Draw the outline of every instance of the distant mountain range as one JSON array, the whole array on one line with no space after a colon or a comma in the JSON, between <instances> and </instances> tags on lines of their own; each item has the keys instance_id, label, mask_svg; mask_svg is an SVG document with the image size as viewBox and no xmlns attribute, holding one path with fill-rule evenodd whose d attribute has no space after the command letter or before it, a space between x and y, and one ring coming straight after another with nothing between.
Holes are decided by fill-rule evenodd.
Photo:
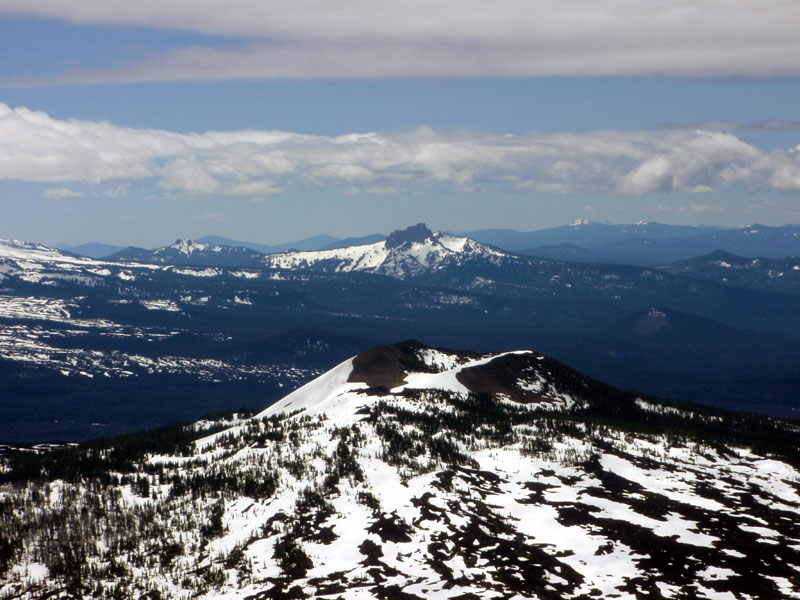
<instances>
[{"instance_id":1,"label":"distant mountain range","mask_svg":"<svg viewBox=\"0 0 800 600\"><path fill-rule=\"evenodd\" d=\"M265 253L243 246L235 246L219 245L189 240L179 240L171 245L153 250L133 247L129 247L103 258L108 261L158 264L234 267L247 267L260 266Z\"/></svg>"},{"instance_id":2,"label":"distant mountain range","mask_svg":"<svg viewBox=\"0 0 800 600\"><path fill-rule=\"evenodd\" d=\"M196 241L213 245L218 245L249 248L265 254L287 251L292 250L298 251L309 250L318 250L332 243L336 243L339 239L326 234L321 234L300 240L281 244L271 245L242 241L227 238L214 235L205 236L197 239Z\"/></svg>"},{"instance_id":3,"label":"distant mountain range","mask_svg":"<svg viewBox=\"0 0 800 600\"><path fill-rule=\"evenodd\" d=\"M383 240L387 237L383 234L374 234L360 237L338 238L326 234L322 234L296 241L274 245L264 244L244 241L213 235L209 235L198 238L195 242L212 246L226 246L251 249L263 254L267 254L288 251L305 251L326 250L373 243ZM146 256L147 249L134 246L127 247L94 242L90 242L75 246L63 243L55 244L54 248L77 255L97 259L111 257L123 251L127 253L119 255L124 258L139 255Z\"/></svg>"},{"instance_id":4,"label":"distant mountain range","mask_svg":"<svg viewBox=\"0 0 800 600\"><path fill-rule=\"evenodd\" d=\"M488 229L454 233L455 237L463 237L510 252L554 260L576 262L631 264L643 266L656 266L696 257L720 250L745 257L784 258L788 256L800 256L800 225L773 227L758 224L736 229L727 229L709 226L680 226L657 223L644 223L613 225L579 220L569 225L527 232L505 229ZM340 239L323 234L296 241L274 245L249 242L211 235L198 238L195 242L209 245L251 249L263 254L273 254L283 252L311 252L374 244L386 240L384 233ZM106 244L89 243L78 246L57 245L58 249L93 258L111 257L123 250L128 251L121 258L148 257L140 247L133 250Z\"/></svg>"},{"instance_id":5,"label":"distant mountain range","mask_svg":"<svg viewBox=\"0 0 800 600\"><path fill-rule=\"evenodd\" d=\"M594 223L576 228L570 235L563 236L561 240L551 245L533 246L518 251L523 254L558 260L576 260L582 262L604 262L650 266L661 265L700 256L719 250L746 257L784 258L788 256L800 256L800 225L789 225L778 227L770 227L758 224L738 229L697 231L703 228L686 228L678 230L681 234L668 237L645 235L643 230L630 230L631 235L614 239L609 235L603 238L594 233ZM659 226L659 234L668 233L667 226ZM601 231L609 234L605 227L619 228L623 226L602 226ZM587 227L586 236L579 230L583 227ZM614 229L617 234L621 229Z\"/></svg>"},{"instance_id":6,"label":"distant mountain range","mask_svg":"<svg viewBox=\"0 0 800 600\"><path fill-rule=\"evenodd\" d=\"M125 247L95 242L90 242L75 246L67 244L57 244L52 247L76 255L99 259L121 251Z\"/></svg>"},{"instance_id":7,"label":"distant mountain range","mask_svg":"<svg viewBox=\"0 0 800 600\"><path fill-rule=\"evenodd\" d=\"M250 248L265 254L270 254L289 251L310 251L325 250L376 243L385 239L387 235L381 234L374 234L360 237L336 238L332 236L322 234L300 240L276 245L267 245L234 240L218 236L211 235L198 238L198 242L211 244Z\"/></svg>"},{"instance_id":8,"label":"distant mountain range","mask_svg":"<svg viewBox=\"0 0 800 600\"><path fill-rule=\"evenodd\" d=\"M331 242L319 248L308 248L308 250L329 250L349 247L353 246L370 245L384 240L388 237L383 234L373 234L365 236L345 238Z\"/></svg>"},{"instance_id":9,"label":"distant mountain range","mask_svg":"<svg viewBox=\"0 0 800 600\"><path fill-rule=\"evenodd\" d=\"M680 226L657 223L615 224L600 223L579 219L569 225L525 232L508 229L487 229L461 232L461 234L482 243L499 247L509 251L520 252L535 248L568 244L589 249L599 248L625 239L648 239L657 240L688 237L719 231L721 228L702 226Z\"/></svg>"},{"instance_id":10,"label":"distant mountain range","mask_svg":"<svg viewBox=\"0 0 800 600\"><path fill-rule=\"evenodd\" d=\"M153 250L130 247L105 257L106 261L133 263L254 268L307 269L330 272L343 272L360 271L402 278L419 274L424 271L458 265L467 260L514 261L526 260L466 238L429 230L424 224L419 224L370 243L376 236L352 239L352 245L340 248L338 243L331 244L332 248L312 251L289 251L267 254L242 246L219 245L189 240L178 240L171 245Z\"/></svg>"},{"instance_id":11,"label":"distant mountain range","mask_svg":"<svg viewBox=\"0 0 800 600\"><path fill-rule=\"evenodd\" d=\"M472 273L478 263L516 265L516 272L527 264L539 264L520 255L483 244L469 238L429 230L423 223L375 241L375 236L351 239L352 245L343 247L338 243L330 243L331 248L311 251L289 251L267 254L242 246L227 246L180 239L171 245L153 250L130 247L108 256L104 260L132 263L216 267L307 269L328 272L344 272L359 271L402 278L423 276L431 270L443 273L454 267L470 264L472 270L459 269L458 274ZM800 295L800 258L748 258L720 250L711 253L659 266L660 271L747 288ZM618 241L596 251L566 243L542 248L535 257L557 262L596 264L617 262L604 259L602 252L609 252L609 248L631 247L651 248L656 245L670 248L697 247L719 243L738 247L747 246L754 251L765 248L794 250L795 228L758 228L717 232L682 239ZM647 250L652 257L659 252Z\"/></svg>"},{"instance_id":12,"label":"distant mountain range","mask_svg":"<svg viewBox=\"0 0 800 600\"><path fill-rule=\"evenodd\" d=\"M663 271L695 278L754 289L794 294L800 294L800 257L789 257L780 259L760 258L748 258L718 250L706 255L681 261L658 268Z\"/></svg>"}]
</instances>

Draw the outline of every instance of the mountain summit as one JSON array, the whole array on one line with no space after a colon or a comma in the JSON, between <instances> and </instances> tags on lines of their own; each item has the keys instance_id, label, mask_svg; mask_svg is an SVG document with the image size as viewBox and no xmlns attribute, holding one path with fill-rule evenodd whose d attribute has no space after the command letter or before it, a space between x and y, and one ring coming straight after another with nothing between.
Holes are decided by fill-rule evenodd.
<instances>
[{"instance_id":1,"label":"mountain summit","mask_svg":"<svg viewBox=\"0 0 800 600\"><path fill-rule=\"evenodd\" d=\"M44 454L11 453L0 472L2 507L0 593L5 597L98 597L272 599L290 598L427 599L749 598L758 600L796 598L800 583L800 481L797 426L791 424L647 398L602 385L544 356L528 351L482 354L436 349L412 341L366 349L253 417L201 422L172 433L162 432Z\"/></svg>"},{"instance_id":2,"label":"mountain summit","mask_svg":"<svg viewBox=\"0 0 800 600\"><path fill-rule=\"evenodd\" d=\"M312 252L288 252L264 257L263 262L267 267L287 269L311 269L332 272L362 271L403 278L449 267L462 265L468 261L486 261L496 264L505 260L518 260L514 256L467 238L451 235L440 231L433 232L421 223L405 229L392 232L385 240L370 244Z\"/></svg>"},{"instance_id":3,"label":"mountain summit","mask_svg":"<svg viewBox=\"0 0 800 600\"><path fill-rule=\"evenodd\" d=\"M420 223L402 230L397 230L391 233L385 241L385 247L388 249L396 248L404 244L422 243L429 239L433 239L433 233L424 223Z\"/></svg>"}]
</instances>

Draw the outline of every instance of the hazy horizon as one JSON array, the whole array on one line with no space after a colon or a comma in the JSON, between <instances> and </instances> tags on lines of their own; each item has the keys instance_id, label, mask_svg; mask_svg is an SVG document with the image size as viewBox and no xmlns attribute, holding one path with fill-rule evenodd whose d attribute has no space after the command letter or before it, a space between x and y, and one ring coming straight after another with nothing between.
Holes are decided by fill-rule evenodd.
<instances>
[{"instance_id":1,"label":"hazy horizon","mask_svg":"<svg viewBox=\"0 0 800 600\"><path fill-rule=\"evenodd\" d=\"M423 221L408 222L399 224L391 229L352 234L333 235L325 231L320 231L299 237L283 239L245 239L222 234L216 231L212 231L193 237L186 237L174 236L153 245L149 245L137 243L123 243L106 239L90 239L73 242L65 240L52 240L31 239L0 235L0 239L16 239L22 241L39 243L54 248L70 248L94 243L112 246L131 246L152 249L170 245L181 239L198 241L204 238L215 237L241 242L270 246L278 246L311 239L322 236L328 236L335 239L359 238L377 234L387 235L396 230L400 230ZM657 221L621 222L614 223L607 221L597 221L585 219L588 223L615 226L652 224L728 229L744 228L758 224L770 227L779 227L800 226L800 223L785 223L774 225L756 222L733 226L724 226L713 223L689 224ZM471 232L491 229L526 232L576 225L580 218L572 222L558 224L553 226L533 229L522 229L511 227L492 227L468 229L457 229L445 227L433 227L426 223L433 231L444 231L458 235L465 235Z\"/></svg>"}]
</instances>

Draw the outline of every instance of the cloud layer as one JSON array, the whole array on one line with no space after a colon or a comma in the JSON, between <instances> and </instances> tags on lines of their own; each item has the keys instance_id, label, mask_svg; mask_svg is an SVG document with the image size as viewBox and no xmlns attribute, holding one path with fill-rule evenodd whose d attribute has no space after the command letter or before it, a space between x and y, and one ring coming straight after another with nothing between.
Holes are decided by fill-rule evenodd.
<instances>
[{"instance_id":1,"label":"cloud layer","mask_svg":"<svg viewBox=\"0 0 800 600\"><path fill-rule=\"evenodd\" d=\"M196 79L263 78L510 77L551 76L800 76L800 36L796 35L800 17L800 4L795 0L683 0L491 0L350 0L343 2L328 0L142 0L135 2L116 0L0 0L0 15L23 15L59 19L78 25L122 25L181 30L231 38L239 43L231 47L189 47L166 52L139 64L100 72L72 73L59 81L78 83Z\"/></svg>"},{"instance_id":2,"label":"cloud layer","mask_svg":"<svg viewBox=\"0 0 800 600\"><path fill-rule=\"evenodd\" d=\"M250 130L185 134L161 130L123 128L106 122L53 119L45 113L0 105L0 179L34 182L108 184L110 191L130 183L155 184L165 192L187 195L211 194L257 198L284 191L339 187L349 190L411 190L419 184L434 183L462 191L492 182L515 192L606 192L636 195L668 191L705 192L717 187L800 192L800 152L796 147L765 152L728 131L673 127L648 130L517 135L468 131L440 131L424 128L396 132L360 133L331 137L276 131ZM59 186L51 195L68 196Z\"/></svg>"}]
</instances>

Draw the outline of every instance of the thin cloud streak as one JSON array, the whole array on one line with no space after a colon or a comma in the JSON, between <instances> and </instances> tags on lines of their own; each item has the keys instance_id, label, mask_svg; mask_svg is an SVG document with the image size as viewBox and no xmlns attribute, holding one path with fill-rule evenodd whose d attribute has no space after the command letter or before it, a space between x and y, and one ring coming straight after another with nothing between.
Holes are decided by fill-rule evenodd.
<instances>
[{"instance_id":1,"label":"thin cloud streak","mask_svg":"<svg viewBox=\"0 0 800 600\"><path fill-rule=\"evenodd\" d=\"M709 40L719 39L735 31L739 42L791 40L796 29L796 21L787 21L788 17L800 15L800 9L793 0L777 0L767 3L750 0L687 0L677 4L672 0L652 0L646 3L633 0L442 0L433 3L428 0L350 0L344 3L331 0L296 0L290 4L280 0L143 0L133 3L128 0L71 0L0 0L0 14L25 15L59 19L79 25L126 25L190 31L208 34L255 38L362 39L369 37L392 39L428 38L489 40L534 36L551 44L571 42L580 34L579 46L587 46L614 35L637 45L648 40L655 42L671 39L675 45L702 36ZM760 27L765 25L771 26L765 33Z\"/></svg>"},{"instance_id":2,"label":"thin cloud streak","mask_svg":"<svg viewBox=\"0 0 800 600\"><path fill-rule=\"evenodd\" d=\"M240 47L186 47L150 57L142 63L103 70L62 74L52 79L19 81L17 85L84 84L152 81L244 79L591 76L764 77L800 75L800 36L796 35L800 17L800 4L794 0L778 0L767 3L751 0L688 0L677 4L672 0L537 0L403 0L351 0L345 3L328 0L299 0L289 3L272 0L142 0L136 3L114 0L0 0L0 15L21 15L59 19L77 25L111 26L117 25L189 31L239 40Z\"/></svg>"},{"instance_id":3,"label":"thin cloud streak","mask_svg":"<svg viewBox=\"0 0 800 600\"><path fill-rule=\"evenodd\" d=\"M698 129L729 132L736 131L784 132L800 131L800 121L788 121L772 119L773 120L767 120L747 122L738 122L718 120L678 123L667 123L661 126L662 128L681 129Z\"/></svg>"},{"instance_id":4,"label":"thin cloud streak","mask_svg":"<svg viewBox=\"0 0 800 600\"><path fill-rule=\"evenodd\" d=\"M42 198L46 200L56 199L77 198L82 198L86 195L84 193L75 191L68 188L47 188L42 194Z\"/></svg>"},{"instance_id":5,"label":"thin cloud streak","mask_svg":"<svg viewBox=\"0 0 800 600\"><path fill-rule=\"evenodd\" d=\"M191 47L167 52L144 62L126 67L105 70L69 72L52 77L9 82L10 86L23 87L180 81L342 79L485 78L572 77L620 77L657 76L687 78L744 76L757 78L800 75L800 63L792 57L800 52L800 43L791 47L759 48L740 47L707 51L700 47L683 47L635 49L601 48L584 51L539 49L528 43L439 43L393 44L377 41L371 42L253 44L238 49Z\"/></svg>"},{"instance_id":6,"label":"thin cloud streak","mask_svg":"<svg viewBox=\"0 0 800 600\"><path fill-rule=\"evenodd\" d=\"M717 187L800 192L800 149L775 149L767 153L729 132L690 128L516 135L471 131L440 131L422 127L406 131L356 133L334 137L275 131L250 130L185 134L161 130L124 128L105 122L54 119L45 113L0 105L0 179L34 182L106 184L115 189L137 181L156 185L167 194L202 196L213 194L235 197L258 197L285 192L331 188L354 190L409 189L432 183L463 191L480 184L493 183L513 192L572 193L585 191L637 195L669 191L706 192Z\"/></svg>"}]
</instances>

